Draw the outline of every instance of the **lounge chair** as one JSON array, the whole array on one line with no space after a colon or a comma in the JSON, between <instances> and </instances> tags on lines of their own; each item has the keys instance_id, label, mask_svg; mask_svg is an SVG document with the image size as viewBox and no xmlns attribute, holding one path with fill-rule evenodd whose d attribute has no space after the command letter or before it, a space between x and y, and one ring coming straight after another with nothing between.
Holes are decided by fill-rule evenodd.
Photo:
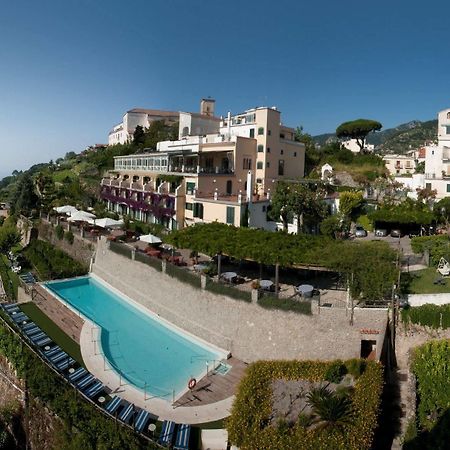
<instances>
[{"instance_id":1,"label":"lounge chair","mask_svg":"<svg viewBox=\"0 0 450 450\"><path fill-rule=\"evenodd\" d=\"M17 314L11 315L12 318L16 323L24 321L29 320L28 316L27 316L23 313L19 313Z\"/></svg>"},{"instance_id":2,"label":"lounge chair","mask_svg":"<svg viewBox=\"0 0 450 450\"><path fill-rule=\"evenodd\" d=\"M78 381L77 386L80 390L82 390L86 388L95 380L93 375L89 373L86 375Z\"/></svg>"},{"instance_id":3,"label":"lounge chair","mask_svg":"<svg viewBox=\"0 0 450 450\"><path fill-rule=\"evenodd\" d=\"M82 377L86 375L88 373L86 369L82 367L79 367L79 368L69 375L69 380L72 382L74 382L78 380Z\"/></svg>"},{"instance_id":4,"label":"lounge chair","mask_svg":"<svg viewBox=\"0 0 450 450\"><path fill-rule=\"evenodd\" d=\"M90 398L92 398L100 392L104 387L103 383L100 381L98 381L90 387L85 391L86 396L87 396Z\"/></svg>"},{"instance_id":5,"label":"lounge chair","mask_svg":"<svg viewBox=\"0 0 450 450\"><path fill-rule=\"evenodd\" d=\"M35 326L30 328L26 330L25 329L25 334L29 336L35 334L36 332L40 332L41 330L37 325L33 325Z\"/></svg>"},{"instance_id":6,"label":"lounge chair","mask_svg":"<svg viewBox=\"0 0 450 450\"><path fill-rule=\"evenodd\" d=\"M134 424L135 430L140 433L143 430L147 423L150 417L150 414L146 411L141 409L137 415Z\"/></svg>"},{"instance_id":7,"label":"lounge chair","mask_svg":"<svg viewBox=\"0 0 450 450\"><path fill-rule=\"evenodd\" d=\"M123 422L127 424L130 422L135 408L133 404L129 404L128 402L128 406L124 407L120 414L118 418Z\"/></svg>"},{"instance_id":8,"label":"lounge chair","mask_svg":"<svg viewBox=\"0 0 450 450\"><path fill-rule=\"evenodd\" d=\"M51 362L56 365L58 363L62 361L70 358L68 354L66 352L62 351L62 352L55 355L50 358Z\"/></svg>"},{"instance_id":9,"label":"lounge chair","mask_svg":"<svg viewBox=\"0 0 450 450\"><path fill-rule=\"evenodd\" d=\"M44 353L47 358L48 358L57 353L63 350L58 346L55 346L50 349L45 351Z\"/></svg>"},{"instance_id":10,"label":"lounge chair","mask_svg":"<svg viewBox=\"0 0 450 450\"><path fill-rule=\"evenodd\" d=\"M43 332L41 331L37 333L32 335L33 336L29 336L30 340L34 343L38 342L37 341L42 339L48 336Z\"/></svg>"},{"instance_id":11,"label":"lounge chair","mask_svg":"<svg viewBox=\"0 0 450 450\"><path fill-rule=\"evenodd\" d=\"M37 325L33 322L29 322L29 323L22 325L22 327L21 327L23 331L25 331Z\"/></svg>"},{"instance_id":12,"label":"lounge chair","mask_svg":"<svg viewBox=\"0 0 450 450\"><path fill-rule=\"evenodd\" d=\"M20 310L17 304L9 304L7 305L3 305L4 310L8 312L9 313Z\"/></svg>"},{"instance_id":13,"label":"lounge chair","mask_svg":"<svg viewBox=\"0 0 450 450\"><path fill-rule=\"evenodd\" d=\"M119 407L122 400L120 397L116 396L112 398L105 407L106 412L107 412L112 415L116 412Z\"/></svg>"},{"instance_id":14,"label":"lounge chair","mask_svg":"<svg viewBox=\"0 0 450 450\"><path fill-rule=\"evenodd\" d=\"M65 370L69 367L75 363L75 361L73 358L69 357L69 358L60 362L56 365L57 369L61 371Z\"/></svg>"},{"instance_id":15,"label":"lounge chair","mask_svg":"<svg viewBox=\"0 0 450 450\"><path fill-rule=\"evenodd\" d=\"M46 337L34 343L38 346L41 347L47 345L52 342L52 339L50 337L46 336Z\"/></svg>"},{"instance_id":16,"label":"lounge chair","mask_svg":"<svg viewBox=\"0 0 450 450\"><path fill-rule=\"evenodd\" d=\"M172 443L174 435L175 426L175 422L165 420L163 423L161 433L158 440L158 443L164 446L168 446Z\"/></svg>"},{"instance_id":17,"label":"lounge chair","mask_svg":"<svg viewBox=\"0 0 450 450\"><path fill-rule=\"evenodd\" d=\"M191 429L191 426L186 424L181 424L178 429L174 446L174 450L188 450L189 448L189 441Z\"/></svg>"}]
</instances>

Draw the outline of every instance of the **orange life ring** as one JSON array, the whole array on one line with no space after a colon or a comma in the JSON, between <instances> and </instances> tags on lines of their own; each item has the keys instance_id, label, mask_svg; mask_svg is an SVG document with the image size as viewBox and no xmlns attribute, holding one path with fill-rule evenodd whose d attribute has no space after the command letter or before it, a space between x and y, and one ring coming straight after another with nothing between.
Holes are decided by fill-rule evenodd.
<instances>
[{"instance_id":1,"label":"orange life ring","mask_svg":"<svg viewBox=\"0 0 450 450\"><path fill-rule=\"evenodd\" d=\"M198 381L194 378L191 378L188 383L188 388L191 390L196 386L197 382Z\"/></svg>"}]
</instances>

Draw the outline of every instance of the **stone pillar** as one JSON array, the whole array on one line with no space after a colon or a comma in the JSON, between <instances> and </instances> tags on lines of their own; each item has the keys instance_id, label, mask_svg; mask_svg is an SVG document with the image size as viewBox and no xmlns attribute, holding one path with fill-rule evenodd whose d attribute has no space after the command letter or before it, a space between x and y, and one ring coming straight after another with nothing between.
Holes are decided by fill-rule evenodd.
<instances>
[{"instance_id":1,"label":"stone pillar","mask_svg":"<svg viewBox=\"0 0 450 450\"><path fill-rule=\"evenodd\" d=\"M162 260L162 273L166 273L167 262L166 260Z\"/></svg>"},{"instance_id":2,"label":"stone pillar","mask_svg":"<svg viewBox=\"0 0 450 450\"><path fill-rule=\"evenodd\" d=\"M258 302L259 294L259 290L257 289L253 289L252 287L251 294L251 301L256 304Z\"/></svg>"},{"instance_id":3,"label":"stone pillar","mask_svg":"<svg viewBox=\"0 0 450 450\"><path fill-rule=\"evenodd\" d=\"M131 258L134 262L135 258L136 250L133 248L131 251Z\"/></svg>"},{"instance_id":4,"label":"stone pillar","mask_svg":"<svg viewBox=\"0 0 450 450\"><path fill-rule=\"evenodd\" d=\"M204 290L206 289L207 277L206 275L202 273L200 276L201 285L201 289Z\"/></svg>"}]
</instances>

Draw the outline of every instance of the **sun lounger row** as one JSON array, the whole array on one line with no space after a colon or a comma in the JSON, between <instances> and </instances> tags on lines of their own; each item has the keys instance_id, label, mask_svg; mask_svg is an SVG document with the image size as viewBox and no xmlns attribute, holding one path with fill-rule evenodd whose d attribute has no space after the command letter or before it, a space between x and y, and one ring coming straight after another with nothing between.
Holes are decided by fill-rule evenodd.
<instances>
[{"instance_id":1,"label":"sun lounger row","mask_svg":"<svg viewBox=\"0 0 450 450\"><path fill-rule=\"evenodd\" d=\"M174 449L175 450L189 450L189 442L190 438L191 426L186 424L182 424L178 425L172 421L164 421L162 427L161 433L157 443Z\"/></svg>"}]
</instances>

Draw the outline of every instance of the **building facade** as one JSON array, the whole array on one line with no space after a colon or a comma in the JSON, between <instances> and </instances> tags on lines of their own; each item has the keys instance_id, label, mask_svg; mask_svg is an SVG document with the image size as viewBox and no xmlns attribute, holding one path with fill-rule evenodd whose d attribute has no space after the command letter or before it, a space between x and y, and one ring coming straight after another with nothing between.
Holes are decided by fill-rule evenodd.
<instances>
[{"instance_id":1,"label":"building facade","mask_svg":"<svg viewBox=\"0 0 450 450\"><path fill-rule=\"evenodd\" d=\"M244 225L273 229L276 224L267 222L267 213L271 196L279 179L295 180L304 176L305 146L294 140L294 129L283 126L280 121L280 112L274 108L254 108L239 114L220 119L214 116L214 102L210 99L202 100L201 113L179 113L179 141L166 141L158 143L156 152L137 155L116 157L114 171L102 180L102 197L107 203L109 209L146 222L162 224L170 229L179 229L196 223L217 221L237 226Z\"/></svg>"},{"instance_id":2,"label":"building facade","mask_svg":"<svg viewBox=\"0 0 450 450\"><path fill-rule=\"evenodd\" d=\"M132 141L134 132L137 126L141 126L144 128L148 128L152 122L162 120L168 123L176 123L179 119L179 112L148 109L136 108L128 111L124 114L122 122L114 126L112 130L109 132L108 141L108 145L124 144Z\"/></svg>"},{"instance_id":3,"label":"building facade","mask_svg":"<svg viewBox=\"0 0 450 450\"><path fill-rule=\"evenodd\" d=\"M390 175L399 176L409 175L415 173L416 162L416 158L414 154L397 155L395 154L389 154L382 157L385 163L386 167L389 171Z\"/></svg>"}]
</instances>

